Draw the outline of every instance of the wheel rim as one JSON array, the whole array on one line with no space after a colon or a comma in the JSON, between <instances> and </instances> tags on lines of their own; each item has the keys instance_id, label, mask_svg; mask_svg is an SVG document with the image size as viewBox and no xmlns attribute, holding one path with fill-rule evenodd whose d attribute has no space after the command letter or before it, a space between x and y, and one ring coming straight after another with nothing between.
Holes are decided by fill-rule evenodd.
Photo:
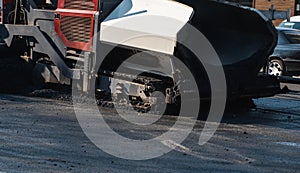
<instances>
[{"instance_id":1,"label":"wheel rim","mask_svg":"<svg viewBox=\"0 0 300 173\"><path fill-rule=\"evenodd\" d=\"M283 69L282 65L278 62L274 61L271 61L270 63L269 61L268 72L269 75L280 76L282 75Z\"/></svg>"}]
</instances>

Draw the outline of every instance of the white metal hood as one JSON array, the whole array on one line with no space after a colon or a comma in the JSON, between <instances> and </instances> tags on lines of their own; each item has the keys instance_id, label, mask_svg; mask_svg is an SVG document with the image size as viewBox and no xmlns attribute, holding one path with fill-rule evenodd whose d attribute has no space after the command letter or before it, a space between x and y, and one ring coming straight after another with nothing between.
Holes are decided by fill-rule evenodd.
<instances>
[{"instance_id":1,"label":"white metal hood","mask_svg":"<svg viewBox=\"0 0 300 173\"><path fill-rule=\"evenodd\" d=\"M190 19L193 13L193 9L190 7L174 1L166 0L124 0L105 20L101 25L100 40L110 43L116 44L148 50L170 54L173 54L176 41L177 34Z\"/></svg>"}]
</instances>

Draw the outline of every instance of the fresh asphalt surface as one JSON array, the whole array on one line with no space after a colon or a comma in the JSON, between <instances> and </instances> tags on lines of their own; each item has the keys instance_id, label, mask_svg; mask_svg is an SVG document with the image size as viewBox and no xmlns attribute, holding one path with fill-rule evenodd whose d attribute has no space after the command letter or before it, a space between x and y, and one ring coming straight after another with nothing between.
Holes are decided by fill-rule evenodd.
<instances>
[{"instance_id":1,"label":"fresh asphalt surface","mask_svg":"<svg viewBox=\"0 0 300 173\"><path fill-rule=\"evenodd\" d=\"M229 113L224 118L217 131L210 141L202 146L197 144L204 122L198 121L189 137L181 144L169 142L170 147L175 146L175 150L158 158L142 161L134 161L119 159L104 152L93 144L84 134L76 118L71 101L14 95L0 94L0 172L88 172L111 173L169 173L230 172L247 172L251 173L258 172L284 172L291 173L300 171L300 86L288 84L294 91L287 94L281 94L270 98L254 99L257 108L244 112ZM155 132L151 133L154 129L145 130L141 132L136 129L130 130L120 123L112 123L114 130L121 132L125 135L136 134L140 136L158 134L166 130L164 123L172 122L177 117L169 116L160 124L154 126ZM113 114L107 114L106 119L113 122L117 122ZM112 140L112 145L119 145Z\"/></svg>"},{"instance_id":2,"label":"fresh asphalt surface","mask_svg":"<svg viewBox=\"0 0 300 173\"><path fill-rule=\"evenodd\" d=\"M31 69L26 62L19 60L15 62L9 55L0 66L0 76L1 80L0 91L0 172L35 172L39 173L50 172L83 172L116 173L183 173L216 172L247 172L251 173L262 172L284 172L291 173L300 171L300 80L288 84L284 83L282 87L286 85L293 91L286 94L280 94L270 98L255 99L256 109L240 112L232 112L225 115L218 129L209 142L202 146L198 145L198 139L205 122L198 120L192 133L183 143L180 144L170 141L164 145L176 148L172 151L158 158L142 161L134 161L117 158L104 152L93 144L84 133L77 120L72 103L69 99L69 93L64 91L62 93L51 90L32 92L32 88L24 88L28 83L28 79L31 75ZM164 133L177 118L173 116L166 116L163 122L142 130L136 128L132 129L121 123L110 109L105 108L104 112L109 113L104 116L115 131L124 136L130 136L134 138L147 138ZM30 92L29 96L20 96L24 94L3 94L7 93L15 93L15 90L24 90L25 93ZM119 145L109 138L105 139L113 145ZM151 152L145 148L145 152ZM51 97L51 100L44 97Z\"/></svg>"}]
</instances>

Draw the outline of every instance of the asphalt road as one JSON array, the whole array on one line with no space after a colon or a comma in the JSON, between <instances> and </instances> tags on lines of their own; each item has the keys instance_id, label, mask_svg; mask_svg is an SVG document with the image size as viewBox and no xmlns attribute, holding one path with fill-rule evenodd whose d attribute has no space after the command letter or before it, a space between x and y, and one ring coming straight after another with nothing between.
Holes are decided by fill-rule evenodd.
<instances>
[{"instance_id":1,"label":"asphalt road","mask_svg":"<svg viewBox=\"0 0 300 173\"><path fill-rule=\"evenodd\" d=\"M142 161L134 161L121 159L107 154L94 145L84 134L76 118L71 102L51 99L13 95L0 94L0 172L83 172L116 173L165 173L233 172L288 172L300 172L300 89L299 85L293 85L294 92L278 95L274 97L253 100L258 107L245 112L241 112L226 114L218 129L209 142L201 146L197 144L200 134L205 122L198 120L190 136L181 144L170 141L165 146L175 148L174 150L158 158ZM135 128L131 129L119 123L114 114L107 110L105 118L112 123L114 130L123 134L140 138L158 135L167 130L167 124L171 124L177 117L167 116L161 124L157 124L151 129L140 130ZM117 145L112 139L102 139ZM145 152L149 152L145 146Z\"/></svg>"}]
</instances>

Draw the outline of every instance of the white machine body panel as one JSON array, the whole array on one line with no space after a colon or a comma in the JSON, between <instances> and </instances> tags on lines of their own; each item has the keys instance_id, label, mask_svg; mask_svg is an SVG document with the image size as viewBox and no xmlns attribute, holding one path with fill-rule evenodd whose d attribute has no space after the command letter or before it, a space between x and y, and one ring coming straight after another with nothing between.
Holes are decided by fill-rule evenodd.
<instances>
[{"instance_id":1,"label":"white machine body panel","mask_svg":"<svg viewBox=\"0 0 300 173\"><path fill-rule=\"evenodd\" d=\"M177 34L191 18L194 10L190 7L174 1L166 0L124 0L105 20L101 25L100 40L104 42L121 45L147 50L169 54L173 54L176 43Z\"/></svg>"}]
</instances>

